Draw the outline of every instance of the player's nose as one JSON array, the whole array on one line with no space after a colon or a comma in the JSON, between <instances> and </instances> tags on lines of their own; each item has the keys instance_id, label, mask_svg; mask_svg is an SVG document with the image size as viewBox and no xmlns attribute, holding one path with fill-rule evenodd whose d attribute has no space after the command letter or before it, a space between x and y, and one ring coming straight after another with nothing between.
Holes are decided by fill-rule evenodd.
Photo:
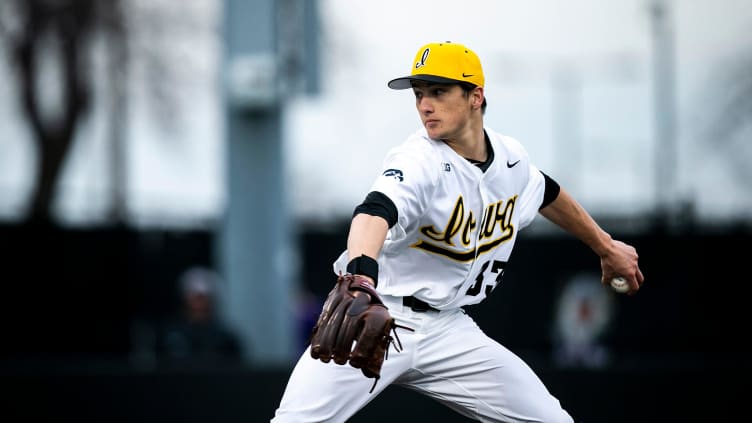
<instances>
[{"instance_id":1,"label":"player's nose","mask_svg":"<svg viewBox=\"0 0 752 423\"><path fill-rule=\"evenodd\" d=\"M427 114L433 112L433 106L432 102L429 98L423 97L417 99L417 107L420 113L423 114Z\"/></svg>"}]
</instances>

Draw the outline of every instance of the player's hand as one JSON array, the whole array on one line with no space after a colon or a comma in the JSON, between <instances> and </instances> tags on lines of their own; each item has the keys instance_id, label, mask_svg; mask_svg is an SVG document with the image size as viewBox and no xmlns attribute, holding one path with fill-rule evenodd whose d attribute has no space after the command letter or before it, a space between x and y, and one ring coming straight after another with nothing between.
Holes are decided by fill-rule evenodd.
<instances>
[{"instance_id":1,"label":"player's hand","mask_svg":"<svg viewBox=\"0 0 752 423\"><path fill-rule=\"evenodd\" d=\"M376 283L375 282L371 277L364 275L357 274L353 276L356 276L361 280L365 281L370 284L372 288L375 288L376 287Z\"/></svg>"},{"instance_id":2,"label":"player's hand","mask_svg":"<svg viewBox=\"0 0 752 423\"><path fill-rule=\"evenodd\" d=\"M349 362L352 367L359 368L366 377L375 379L372 390L380 376L380 371L388 349L395 339L397 351L401 351L401 345L395 329L404 326L397 325L373 286L363 276L347 274L338 276L336 284L329 294L317 322L312 331L310 352L312 357L325 363L332 361L337 364L342 365Z\"/></svg>"},{"instance_id":3,"label":"player's hand","mask_svg":"<svg viewBox=\"0 0 752 423\"><path fill-rule=\"evenodd\" d=\"M602 277L601 282L605 285L609 285L611 280L615 277L620 276L627 280L629 287L628 295L632 295L638 291L644 282L644 277L639 267L639 257L636 249L632 246L621 241L616 240L612 240L610 247L605 254L600 257L601 261Z\"/></svg>"}]
</instances>

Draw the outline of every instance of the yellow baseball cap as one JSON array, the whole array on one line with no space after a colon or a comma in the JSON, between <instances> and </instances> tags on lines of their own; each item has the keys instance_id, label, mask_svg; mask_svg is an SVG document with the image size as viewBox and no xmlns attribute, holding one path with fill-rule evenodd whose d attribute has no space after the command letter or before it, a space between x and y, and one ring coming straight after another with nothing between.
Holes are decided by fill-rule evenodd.
<instances>
[{"instance_id":1,"label":"yellow baseball cap","mask_svg":"<svg viewBox=\"0 0 752 423\"><path fill-rule=\"evenodd\" d=\"M390 88L398 90L412 88L411 81L416 80L437 83L449 83L466 82L480 87L484 87L484 77L479 57L471 50L463 45L447 41L442 43L430 43L423 46L419 49L413 62L410 76L393 79L387 83Z\"/></svg>"}]
</instances>

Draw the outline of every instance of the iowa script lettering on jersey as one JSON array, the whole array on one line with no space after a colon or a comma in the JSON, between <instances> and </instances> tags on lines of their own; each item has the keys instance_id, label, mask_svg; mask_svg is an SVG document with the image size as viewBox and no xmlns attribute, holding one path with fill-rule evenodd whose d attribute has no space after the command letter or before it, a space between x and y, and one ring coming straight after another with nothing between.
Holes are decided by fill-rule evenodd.
<instances>
[{"instance_id":1,"label":"iowa script lettering on jersey","mask_svg":"<svg viewBox=\"0 0 752 423\"><path fill-rule=\"evenodd\" d=\"M493 249L513 237L515 230L512 221L517 195L505 200L501 200L486 206L483 218L479 227L472 210L465 211L464 200L462 196L458 198L448 221L443 231L439 231L432 225L424 226L419 229L422 234L428 238L420 240L411 247L447 257L453 260L461 262L468 262L473 260L478 256ZM476 229L478 243L474 244Z\"/></svg>"}]
</instances>

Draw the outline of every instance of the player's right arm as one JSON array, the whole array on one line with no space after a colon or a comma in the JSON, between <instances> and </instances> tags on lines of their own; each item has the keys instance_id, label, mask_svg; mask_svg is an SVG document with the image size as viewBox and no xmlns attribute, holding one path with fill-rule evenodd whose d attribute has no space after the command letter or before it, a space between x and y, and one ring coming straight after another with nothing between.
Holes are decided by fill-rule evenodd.
<instances>
[{"instance_id":1,"label":"player's right arm","mask_svg":"<svg viewBox=\"0 0 752 423\"><path fill-rule=\"evenodd\" d=\"M373 191L367 195L363 203L356 207L349 231L347 244L348 260L348 271L365 277L375 286L377 285L378 269L378 262L376 261L386 238L389 228L395 224L398 213L394 204L389 198L377 191Z\"/></svg>"},{"instance_id":2,"label":"player's right arm","mask_svg":"<svg viewBox=\"0 0 752 423\"><path fill-rule=\"evenodd\" d=\"M349 261L362 255L374 258L378 257L382 246L386 238L388 230L388 223L384 218L359 212L352 220L348 237L347 246Z\"/></svg>"},{"instance_id":3,"label":"player's right arm","mask_svg":"<svg viewBox=\"0 0 752 423\"><path fill-rule=\"evenodd\" d=\"M404 144L390 151L384 161L382 172L377 178L363 203L356 207L350 226L347 243L348 271L362 267L354 264L365 264L367 268L373 269L372 259L377 259L391 228L402 223L403 227L409 221L422 213L425 205L429 203L429 192L434 187L438 172L438 167L432 167L430 163L435 163L428 141L415 135ZM365 255L367 259L361 259Z\"/></svg>"}]
</instances>

